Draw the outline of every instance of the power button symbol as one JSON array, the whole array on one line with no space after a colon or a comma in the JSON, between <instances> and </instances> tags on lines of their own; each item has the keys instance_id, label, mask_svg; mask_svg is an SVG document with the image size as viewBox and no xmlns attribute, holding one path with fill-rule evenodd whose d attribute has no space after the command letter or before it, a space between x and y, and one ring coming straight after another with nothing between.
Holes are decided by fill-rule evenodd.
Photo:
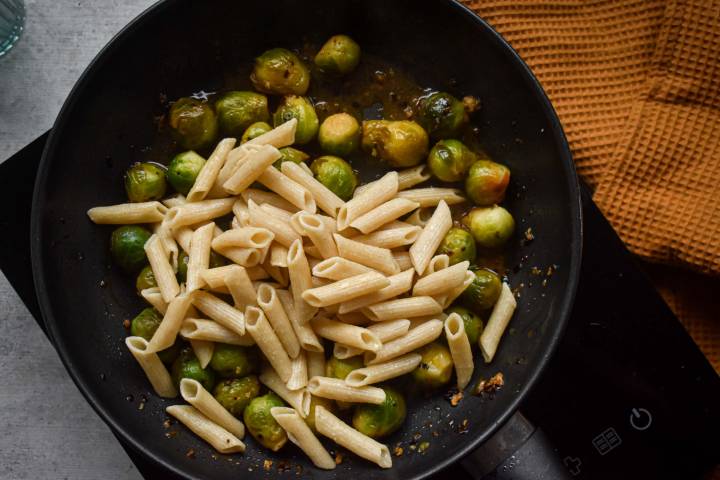
<instances>
[{"instance_id":1,"label":"power button symbol","mask_svg":"<svg viewBox=\"0 0 720 480\"><path fill-rule=\"evenodd\" d=\"M652 422L652 416L649 411L643 408L633 408L630 417L629 421L631 426L635 429L639 431L643 431L647 429L651 426Z\"/></svg>"}]
</instances>

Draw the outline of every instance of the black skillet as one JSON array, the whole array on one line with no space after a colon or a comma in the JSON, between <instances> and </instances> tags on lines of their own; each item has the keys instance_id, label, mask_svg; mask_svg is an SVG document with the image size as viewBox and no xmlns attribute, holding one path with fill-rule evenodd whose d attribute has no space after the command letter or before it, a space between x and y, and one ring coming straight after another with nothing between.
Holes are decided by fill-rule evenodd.
<instances>
[{"instance_id":1,"label":"black skillet","mask_svg":"<svg viewBox=\"0 0 720 480\"><path fill-rule=\"evenodd\" d=\"M212 1L166 0L153 6L115 37L83 74L62 109L46 146L35 186L31 236L33 275L44 320L66 368L91 405L123 440L147 458L187 478L258 478L270 475L262 469L265 458L273 460L272 473L285 461L295 472L298 465L312 478L341 478L351 474L370 478L424 478L460 459L485 442L485 453L474 453L472 472L478 476L505 460L498 478L531 470L529 478L560 478L564 473L555 470L536 434L513 458L512 454L534 431L514 412L545 366L567 322L578 278L581 248L581 220L578 185L567 143L557 118L539 84L519 57L488 25L459 4L448 1L377 0L267 1ZM454 408L441 394L428 398L413 398L404 428L386 440L392 450L399 442L406 453L394 459L394 467L387 471L348 455L335 471L316 471L295 447L274 455L258 447L249 437L247 453L214 460L211 449L182 427L164 428L166 402L150 393L148 383L125 348L123 320L132 317L142 305L129 278L109 266L108 239L110 229L94 226L84 214L89 207L125 201L121 178L128 164L151 156L146 147L154 142L160 93L172 99L197 91L222 89L235 66L274 46L298 45L304 38L321 40L335 33L350 33L365 49L411 73L421 85L480 97L483 107L478 117L484 144L491 156L509 165L514 175L507 206L519 222L509 263L512 285L523 285L517 313L492 365L477 364L475 380L503 371L506 386L490 398L467 396ZM530 273L533 265L545 270L553 264L559 268L541 287L542 278ZM520 241L529 226L536 239L528 244ZM411 449L424 441L430 442L424 454ZM505 423L500 436L491 437ZM192 447L195 457L185 455Z\"/></svg>"}]
</instances>

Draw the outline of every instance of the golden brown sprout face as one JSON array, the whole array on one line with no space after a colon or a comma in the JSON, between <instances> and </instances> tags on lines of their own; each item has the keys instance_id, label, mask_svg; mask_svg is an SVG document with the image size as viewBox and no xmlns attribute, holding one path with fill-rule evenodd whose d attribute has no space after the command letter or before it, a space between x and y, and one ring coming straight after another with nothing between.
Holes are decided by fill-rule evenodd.
<instances>
[{"instance_id":1,"label":"golden brown sprout face","mask_svg":"<svg viewBox=\"0 0 720 480\"><path fill-rule=\"evenodd\" d=\"M284 48L276 48L267 51L256 58L254 68L250 78L256 89L265 93L283 95L304 95L308 90L310 79L310 72L297 55Z\"/></svg>"},{"instance_id":2,"label":"golden brown sprout face","mask_svg":"<svg viewBox=\"0 0 720 480\"><path fill-rule=\"evenodd\" d=\"M425 159L428 153L429 138L425 130L416 122L404 120L399 121L379 120L363 121L362 149L374 156L388 162L392 167L411 167L419 164Z\"/></svg>"}]
</instances>

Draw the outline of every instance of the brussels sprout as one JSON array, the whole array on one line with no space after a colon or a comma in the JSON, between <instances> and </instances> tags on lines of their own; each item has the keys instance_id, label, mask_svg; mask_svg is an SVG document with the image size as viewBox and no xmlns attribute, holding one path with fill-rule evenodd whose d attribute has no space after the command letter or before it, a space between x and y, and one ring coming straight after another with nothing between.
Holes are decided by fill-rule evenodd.
<instances>
[{"instance_id":1,"label":"brussels sprout","mask_svg":"<svg viewBox=\"0 0 720 480\"><path fill-rule=\"evenodd\" d=\"M275 420L271 414L271 408L285 406L284 402L273 392L266 393L266 395L254 398L245 409L243 415L243 420L250 434L263 446L273 451L277 451L284 446L288 439L285 431Z\"/></svg>"},{"instance_id":2,"label":"brussels sprout","mask_svg":"<svg viewBox=\"0 0 720 480\"><path fill-rule=\"evenodd\" d=\"M221 131L230 136L239 137L252 124L258 122L267 122L270 117L268 107L268 102L266 96L255 92L247 91L232 91L225 94L216 101L215 106Z\"/></svg>"},{"instance_id":3,"label":"brussels sprout","mask_svg":"<svg viewBox=\"0 0 720 480\"><path fill-rule=\"evenodd\" d=\"M388 162L392 167L409 167L417 165L427 156L429 139L424 129L418 124L412 121L363 120L362 148L373 156Z\"/></svg>"},{"instance_id":4,"label":"brussels sprout","mask_svg":"<svg viewBox=\"0 0 720 480\"><path fill-rule=\"evenodd\" d=\"M209 368L202 368L194 353L189 347L181 351L179 356L173 363L171 369L172 378L175 384L179 387L180 381L184 378L190 378L196 380L207 390L211 392L215 384L215 372Z\"/></svg>"},{"instance_id":5,"label":"brussels sprout","mask_svg":"<svg viewBox=\"0 0 720 480\"><path fill-rule=\"evenodd\" d=\"M188 194L194 184L197 177L205 163L205 159L193 151L186 151L175 156L170 163L166 175L168 181L176 191L184 195Z\"/></svg>"},{"instance_id":6,"label":"brussels sprout","mask_svg":"<svg viewBox=\"0 0 720 480\"><path fill-rule=\"evenodd\" d=\"M157 283L152 268L147 264L140 272L136 280L136 288L139 293L144 289L156 287Z\"/></svg>"},{"instance_id":7,"label":"brussels sprout","mask_svg":"<svg viewBox=\"0 0 720 480\"><path fill-rule=\"evenodd\" d=\"M308 89L310 78L310 72L300 59L294 53L282 48L276 48L267 51L256 58L254 68L250 78L256 89L265 93L284 95L304 95Z\"/></svg>"},{"instance_id":8,"label":"brussels sprout","mask_svg":"<svg viewBox=\"0 0 720 480\"><path fill-rule=\"evenodd\" d=\"M344 380L351 371L364 367L363 359L362 356L357 356L344 359L339 359L333 355L326 363L326 376L329 377Z\"/></svg>"},{"instance_id":9,"label":"brussels sprout","mask_svg":"<svg viewBox=\"0 0 720 480\"><path fill-rule=\"evenodd\" d=\"M216 385L213 394L216 400L227 410L233 415L239 418L242 416L243 412L252 399L258 396L260 391L260 384L256 375L250 375L242 378L223 380Z\"/></svg>"},{"instance_id":10,"label":"brussels sprout","mask_svg":"<svg viewBox=\"0 0 720 480\"><path fill-rule=\"evenodd\" d=\"M175 102L172 106L169 113L169 124L173 134L181 146L186 149L201 149L210 146L216 137L218 128L216 116L210 105L194 98L184 97Z\"/></svg>"},{"instance_id":11,"label":"brussels sprout","mask_svg":"<svg viewBox=\"0 0 720 480\"><path fill-rule=\"evenodd\" d=\"M466 260L473 264L476 258L476 247L474 239L469 232L461 228L451 228L442 241L437 251L437 254L444 254L448 255L450 265L454 265Z\"/></svg>"},{"instance_id":12,"label":"brussels sprout","mask_svg":"<svg viewBox=\"0 0 720 480\"><path fill-rule=\"evenodd\" d=\"M480 317L468 309L460 306L453 306L445 312L449 315L456 312L462 319L464 324L464 328L471 346L475 347L478 343L478 340L484 328L484 323Z\"/></svg>"},{"instance_id":13,"label":"brussels sprout","mask_svg":"<svg viewBox=\"0 0 720 480\"><path fill-rule=\"evenodd\" d=\"M280 169L283 162L289 161L293 162L297 164L302 163L308 159L310 156L301 151L291 147L284 147L279 149L282 157L273 163L276 168Z\"/></svg>"},{"instance_id":14,"label":"brussels sprout","mask_svg":"<svg viewBox=\"0 0 720 480\"><path fill-rule=\"evenodd\" d=\"M162 320L162 316L154 308L145 308L132 320L130 332L132 336L138 336L143 338L149 342L159 326ZM176 359L180 352L182 341L178 337L173 345L164 350L158 352L158 356L163 363L170 364Z\"/></svg>"},{"instance_id":15,"label":"brussels sprout","mask_svg":"<svg viewBox=\"0 0 720 480\"><path fill-rule=\"evenodd\" d=\"M474 271L475 277L472 282L461 295L462 302L470 308L476 311L491 309L499 297L502 285L499 276L494 272L488 269L484 268Z\"/></svg>"},{"instance_id":16,"label":"brussels sprout","mask_svg":"<svg viewBox=\"0 0 720 480\"><path fill-rule=\"evenodd\" d=\"M256 122L251 125L246 129L241 138L241 143L244 143L272 130L272 127L268 123L264 122Z\"/></svg>"},{"instance_id":17,"label":"brussels sprout","mask_svg":"<svg viewBox=\"0 0 720 480\"><path fill-rule=\"evenodd\" d=\"M420 365L411 373L417 384L423 388L432 389L438 388L448 383L453 372L453 363L451 354L447 346L438 341L434 341L418 350L422 357Z\"/></svg>"},{"instance_id":18,"label":"brussels sprout","mask_svg":"<svg viewBox=\"0 0 720 480\"><path fill-rule=\"evenodd\" d=\"M319 126L319 121L314 108L310 100L304 97L291 95L284 97L283 102L274 113L273 118L274 126L276 127L294 118L298 120L295 136L295 143L300 144L305 144L311 141L317 133Z\"/></svg>"},{"instance_id":19,"label":"brussels sprout","mask_svg":"<svg viewBox=\"0 0 720 480\"><path fill-rule=\"evenodd\" d=\"M245 347L220 343L216 343L212 357L210 361L210 367L222 378L233 378L242 377L252 373L256 372L260 361L256 349L249 347Z\"/></svg>"},{"instance_id":20,"label":"brussels sprout","mask_svg":"<svg viewBox=\"0 0 720 480\"><path fill-rule=\"evenodd\" d=\"M442 92L436 92L424 98L420 99L418 107L418 120L433 138L445 138L457 136L463 126L467 123L469 119L462 102L450 94Z\"/></svg>"},{"instance_id":21,"label":"brussels sprout","mask_svg":"<svg viewBox=\"0 0 720 480\"><path fill-rule=\"evenodd\" d=\"M315 65L322 71L327 73L344 75L354 70L358 65L360 58L360 47L353 39L345 35L335 35L326 42L315 57Z\"/></svg>"},{"instance_id":22,"label":"brussels sprout","mask_svg":"<svg viewBox=\"0 0 720 480\"><path fill-rule=\"evenodd\" d=\"M124 177L125 188L128 198L132 202L143 202L161 199L165 194L166 190L165 173L163 169L151 163L136 163L129 168Z\"/></svg>"},{"instance_id":23,"label":"brussels sprout","mask_svg":"<svg viewBox=\"0 0 720 480\"><path fill-rule=\"evenodd\" d=\"M489 160L479 160L470 167L465 183L465 188L468 195L475 204L481 206L489 206L501 202L504 198L505 194L510 178L510 172L508 168L502 165Z\"/></svg>"},{"instance_id":24,"label":"brussels sprout","mask_svg":"<svg viewBox=\"0 0 720 480\"><path fill-rule=\"evenodd\" d=\"M463 223L469 227L477 244L483 247L492 248L500 247L507 242L514 230L515 225L513 217L507 210L502 207L496 205L491 207L474 208L462 219Z\"/></svg>"},{"instance_id":25,"label":"brussels sprout","mask_svg":"<svg viewBox=\"0 0 720 480\"><path fill-rule=\"evenodd\" d=\"M397 391L388 387L382 387L386 395L385 401L379 405L367 404L360 404L356 406L352 419L352 423L353 427L362 433L372 438L377 439L391 434L400 428L406 417L406 403L404 397Z\"/></svg>"},{"instance_id":26,"label":"brussels sprout","mask_svg":"<svg viewBox=\"0 0 720 480\"><path fill-rule=\"evenodd\" d=\"M113 231L111 238L110 251L114 261L124 270L131 273L140 270L143 266L147 264L147 257L144 248L145 244L152 234L146 229L142 227L134 225L120 227Z\"/></svg>"},{"instance_id":27,"label":"brussels sprout","mask_svg":"<svg viewBox=\"0 0 720 480\"><path fill-rule=\"evenodd\" d=\"M318 181L319 181L340 198L346 201L350 199L358 183L357 177L351 166L341 158L333 156L323 156L314 160L310 166L310 168Z\"/></svg>"},{"instance_id":28,"label":"brussels sprout","mask_svg":"<svg viewBox=\"0 0 720 480\"><path fill-rule=\"evenodd\" d=\"M319 129L318 136L318 141L321 147L324 151L334 155L348 155L354 152L358 147L360 140L360 126L355 117L346 113L338 113L329 116L324 120Z\"/></svg>"},{"instance_id":29,"label":"brussels sprout","mask_svg":"<svg viewBox=\"0 0 720 480\"><path fill-rule=\"evenodd\" d=\"M455 182L462 179L477 159L477 156L459 140L450 139L437 142L430 152L428 158L428 164L431 171L438 179L448 182Z\"/></svg>"},{"instance_id":30,"label":"brussels sprout","mask_svg":"<svg viewBox=\"0 0 720 480\"><path fill-rule=\"evenodd\" d=\"M325 408L332 413L335 413L335 402L332 400L312 395L311 397L308 416L305 419L305 423L306 422L313 432L317 433L315 422L315 407L320 406Z\"/></svg>"}]
</instances>

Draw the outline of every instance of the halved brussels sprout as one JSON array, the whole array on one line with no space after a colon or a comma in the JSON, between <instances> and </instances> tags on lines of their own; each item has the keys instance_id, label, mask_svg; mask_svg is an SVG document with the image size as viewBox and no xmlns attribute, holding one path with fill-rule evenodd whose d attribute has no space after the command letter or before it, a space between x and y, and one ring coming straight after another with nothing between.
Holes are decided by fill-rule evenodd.
<instances>
[{"instance_id":1,"label":"halved brussels sprout","mask_svg":"<svg viewBox=\"0 0 720 480\"><path fill-rule=\"evenodd\" d=\"M258 396L260 391L260 383L258 379L254 374L240 378L224 380L216 385L213 393L216 400L227 410L236 417L241 418L245 409L252 399Z\"/></svg>"},{"instance_id":2,"label":"halved brussels sprout","mask_svg":"<svg viewBox=\"0 0 720 480\"><path fill-rule=\"evenodd\" d=\"M209 104L193 98L188 97L184 97L174 102L169 113L169 124L172 132L180 145L186 149L201 149L210 146L216 138L218 127L216 116L212 108Z\"/></svg>"},{"instance_id":3,"label":"halved brussels sprout","mask_svg":"<svg viewBox=\"0 0 720 480\"><path fill-rule=\"evenodd\" d=\"M136 288L138 293L145 289L150 288L156 287L157 283L152 268L147 264L140 272L136 280Z\"/></svg>"},{"instance_id":4,"label":"halved brussels sprout","mask_svg":"<svg viewBox=\"0 0 720 480\"><path fill-rule=\"evenodd\" d=\"M510 178L510 170L505 166L489 160L479 160L471 165L465 184L466 193L475 204L481 206L489 206L501 202L504 198L505 194Z\"/></svg>"},{"instance_id":5,"label":"halved brussels sprout","mask_svg":"<svg viewBox=\"0 0 720 480\"><path fill-rule=\"evenodd\" d=\"M315 63L320 70L327 73L343 75L349 73L355 69L359 63L361 50L359 46L351 37L344 35L335 35L326 42L315 57Z\"/></svg>"},{"instance_id":6,"label":"halved brussels sprout","mask_svg":"<svg viewBox=\"0 0 720 480\"><path fill-rule=\"evenodd\" d=\"M272 130L272 127L268 123L264 122L257 122L252 124L246 129L241 138L241 143L244 143Z\"/></svg>"},{"instance_id":7,"label":"halved brussels sprout","mask_svg":"<svg viewBox=\"0 0 720 480\"><path fill-rule=\"evenodd\" d=\"M132 202L143 202L160 199L164 196L166 191L165 172L162 168L150 163L135 163L126 172L124 180L125 188L128 198Z\"/></svg>"},{"instance_id":8,"label":"halved brussels sprout","mask_svg":"<svg viewBox=\"0 0 720 480\"><path fill-rule=\"evenodd\" d=\"M352 420L353 427L362 433L372 438L377 439L391 434L400 428L406 417L407 412L405 399L401 393L389 387L382 387L386 395L385 401L381 404L377 405L367 404L359 404L355 408Z\"/></svg>"},{"instance_id":9,"label":"halved brussels sprout","mask_svg":"<svg viewBox=\"0 0 720 480\"><path fill-rule=\"evenodd\" d=\"M417 165L427 157L429 139L424 129L417 122L403 120L399 121L379 120L363 121L362 148L373 156L388 162L392 167L409 167Z\"/></svg>"},{"instance_id":10,"label":"halved brussels sprout","mask_svg":"<svg viewBox=\"0 0 720 480\"><path fill-rule=\"evenodd\" d=\"M285 406L284 402L274 392L268 392L266 395L254 398L247 406L244 410L243 417L244 422L250 434L263 446L273 451L277 451L284 446L288 439L285 431L276 421L271 414L271 408Z\"/></svg>"},{"instance_id":11,"label":"halved brussels sprout","mask_svg":"<svg viewBox=\"0 0 720 480\"><path fill-rule=\"evenodd\" d=\"M343 380L354 370L365 367L364 365L362 356L357 356L344 359L339 359L333 355L326 363L326 376Z\"/></svg>"},{"instance_id":12,"label":"halved brussels sprout","mask_svg":"<svg viewBox=\"0 0 720 480\"><path fill-rule=\"evenodd\" d=\"M504 245L511 236L514 230L515 224L513 217L507 210L502 207L496 205L491 207L485 207L475 208L468 213L463 219L463 223L469 227L477 244L483 247L490 248L496 248Z\"/></svg>"},{"instance_id":13,"label":"halved brussels sprout","mask_svg":"<svg viewBox=\"0 0 720 480\"><path fill-rule=\"evenodd\" d=\"M147 264L147 257L144 248L145 244L152 234L148 230L143 227L135 225L118 227L111 235L110 253L116 263L125 271L131 273L136 272Z\"/></svg>"},{"instance_id":14,"label":"halved brussels sprout","mask_svg":"<svg viewBox=\"0 0 720 480\"><path fill-rule=\"evenodd\" d=\"M256 89L265 93L284 95L304 95L309 87L310 72L300 59L293 53L286 49L276 48L267 51L256 58L254 68L250 78Z\"/></svg>"},{"instance_id":15,"label":"halved brussels sprout","mask_svg":"<svg viewBox=\"0 0 720 480\"><path fill-rule=\"evenodd\" d=\"M240 137L245 130L252 124L258 122L267 122L270 117L267 98L264 94L248 91L232 91L225 94L216 101L215 106L218 117L218 121L221 131L230 136Z\"/></svg>"},{"instance_id":16,"label":"halved brussels sprout","mask_svg":"<svg viewBox=\"0 0 720 480\"><path fill-rule=\"evenodd\" d=\"M308 155L301 151L291 147L284 147L279 149L282 157L273 163L276 168L280 169L282 164L287 161L290 161L294 163L299 164L309 159L309 155Z\"/></svg>"},{"instance_id":17,"label":"halved brussels sprout","mask_svg":"<svg viewBox=\"0 0 720 480\"><path fill-rule=\"evenodd\" d=\"M469 232L461 228L451 228L443 239L436 253L448 255L450 265L454 265L466 260L473 264L476 258L476 247L474 238Z\"/></svg>"},{"instance_id":18,"label":"halved brussels sprout","mask_svg":"<svg viewBox=\"0 0 720 480\"><path fill-rule=\"evenodd\" d=\"M340 198L346 201L350 199L358 183L357 177L351 166L341 158L333 156L323 156L314 160L310 166L315 178L319 181Z\"/></svg>"},{"instance_id":19,"label":"halved brussels sprout","mask_svg":"<svg viewBox=\"0 0 720 480\"><path fill-rule=\"evenodd\" d=\"M247 347L218 343L216 343L210 363L210 367L222 378L234 378L243 377L258 370L260 361L257 350L252 347Z\"/></svg>"},{"instance_id":20,"label":"halved brussels sprout","mask_svg":"<svg viewBox=\"0 0 720 480\"><path fill-rule=\"evenodd\" d=\"M502 283L498 275L494 272L486 268L474 270L475 276L472 283L465 289L461 296L461 301L474 311L478 311L487 310L493 307L499 296L502 288Z\"/></svg>"},{"instance_id":21,"label":"halved brussels sprout","mask_svg":"<svg viewBox=\"0 0 720 480\"><path fill-rule=\"evenodd\" d=\"M449 383L453 372L453 361L448 347L438 341L434 341L418 350L421 355L421 364L411 373L415 381L420 387L427 389L433 389L438 388Z\"/></svg>"},{"instance_id":22,"label":"halved brussels sprout","mask_svg":"<svg viewBox=\"0 0 720 480\"><path fill-rule=\"evenodd\" d=\"M471 346L473 348L478 345L478 340L484 328L484 323L481 318L469 309L459 306L453 306L444 313L448 314L457 313L462 319L464 324L464 328Z\"/></svg>"},{"instance_id":23,"label":"halved brussels sprout","mask_svg":"<svg viewBox=\"0 0 720 480\"><path fill-rule=\"evenodd\" d=\"M294 118L298 120L295 136L295 143L300 144L305 144L311 141L318 132L319 122L316 112L310 100L304 97L290 95L283 98L283 101L274 114L273 117L274 126L276 127Z\"/></svg>"},{"instance_id":24,"label":"halved brussels sprout","mask_svg":"<svg viewBox=\"0 0 720 480\"><path fill-rule=\"evenodd\" d=\"M353 116L346 113L340 113L331 115L324 120L319 129L318 136L318 141L322 149L326 152L335 155L342 156L351 154L356 150L359 144L361 132L359 123Z\"/></svg>"},{"instance_id":25,"label":"halved brussels sprout","mask_svg":"<svg viewBox=\"0 0 720 480\"><path fill-rule=\"evenodd\" d=\"M418 107L418 120L433 138L447 138L457 136L462 128L468 121L468 116L462 102L448 93L442 92L437 92L419 100Z\"/></svg>"},{"instance_id":26,"label":"halved brussels sprout","mask_svg":"<svg viewBox=\"0 0 720 480\"><path fill-rule=\"evenodd\" d=\"M205 163L205 159L192 150L180 153L173 158L170 163L167 170L166 175L168 181L176 191L184 195L188 194L194 184L196 179Z\"/></svg>"},{"instance_id":27,"label":"halved brussels sprout","mask_svg":"<svg viewBox=\"0 0 720 480\"><path fill-rule=\"evenodd\" d=\"M448 182L455 182L462 179L477 159L477 156L459 140L449 139L437 142L430 151L428 158L428 165L434 176L441 180Z\"/></svg>"}]
</instances>

